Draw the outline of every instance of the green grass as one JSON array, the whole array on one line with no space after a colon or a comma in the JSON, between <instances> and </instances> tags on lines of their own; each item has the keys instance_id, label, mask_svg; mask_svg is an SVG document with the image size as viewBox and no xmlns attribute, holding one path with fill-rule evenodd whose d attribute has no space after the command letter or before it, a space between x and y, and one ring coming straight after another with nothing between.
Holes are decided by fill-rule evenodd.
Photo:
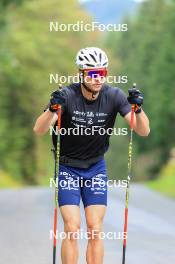
<instances>
[{"instance_id":1,"label":"green grass","mask_svg":"<svg viewBox=\"0 0 175 264\"><path fill-rule=\"evenodd\" d=\"M5 173L1 171L0 172L0 189L7 188L17 188L22 186L22 183L17 181L10 176L10 175Z\"/></svg>"},{"instance_id":2,"label":"green grass","mask_svg":"<svg viewBox=\"0 0 175 264\"><path fill-rule=\"evenodd\" d=\"M156 180L148 182L148 186L153 189L169 196L175 198L175 163L174 161L170 161L162 170L159 178Z\"/></svg>"}]
</instances>

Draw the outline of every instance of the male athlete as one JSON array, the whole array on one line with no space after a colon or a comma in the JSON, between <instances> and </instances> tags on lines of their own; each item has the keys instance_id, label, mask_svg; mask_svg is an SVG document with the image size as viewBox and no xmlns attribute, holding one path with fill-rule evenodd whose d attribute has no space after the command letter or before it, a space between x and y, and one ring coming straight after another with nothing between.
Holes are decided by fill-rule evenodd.
<instances>
[{"instance_id":1,"label":"male athlete","mask_svg":"<svg viewBox=\"0 0 175 264\"><path fill-rule=\"evenodd\" d=\"M102 239L99 238L97 234L102 231L102 226L107 204L107 175L104 155L109 146L109 138L118 112L129 125L131 117L131 104L135 104L134 129L137 134L141 136L148 136L150 131L148 119L142 108L143 98L139 90L134 89L130 89L128 98L122 90L118 88L113 88L104 83L104 79L107 75L108 59L104 51L98 48L90 47L79 50L76 59L76 63L78 67L80 76L80 84L72 84L59 91L52 93L48 108L44 113L39 116L34 127L35 133L39 135L45 134L49 129L51 125L55 125L57 118L57 112L54 106L58 104L62 104L61 126L67 133L61 134L60 157L59 182L59 204L64 223L64 229L66 234L76 232L80 229L80 198L82 198L85 210L87 229L89 235L86 258L88 264L102 264L104 252ZM78 252L77 239L72 235L62 241L62 264L78 264ZM75 128L79 129L79 136L73 132ZM53 139L55 144L55 136ZM95 229L95 237L93 234ZM77 185L77 182L82 184Z\"/></svg>"}]
</instances>

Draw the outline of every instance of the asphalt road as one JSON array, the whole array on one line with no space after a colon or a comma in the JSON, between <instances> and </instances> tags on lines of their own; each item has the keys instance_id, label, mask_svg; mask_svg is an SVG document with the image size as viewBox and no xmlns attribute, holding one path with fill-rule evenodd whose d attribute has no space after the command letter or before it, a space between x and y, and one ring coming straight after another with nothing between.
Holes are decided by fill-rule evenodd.
<instances>
[{"instance_id":1,"label":"asphalt road","mask_svg":"<svg viewBox=\"0 0 175 264\"><path fill-rule=\"evenodd\" d=\"M42 188L27 188L18 190L4 190L0 191L0 264L52 264L52 242L50 239L50 231L53 227L53 197L54 193L52 189ZM141 185L131 185L129 209L129 225L126 264L171 264L175 263L175 201L164 197L148 189ZM105 233L109 231L117 233L117 237L123 230L123 221L125 190L117 188L109 191L109 205L105 219L104 229ZM105 239L105 257L104 264L118 264L122 263L122 239L117 239L113 240ZM80 257L79 264L85 264L85 256L86 240L80 240ZM58 259L57 263L61 264L60 257L60 241L58 241ZM59 222L58 231L63 231L62 221L59 214ZM85 232L85 221L82 209L82 228Z\"/></svg>"}]
</instances>

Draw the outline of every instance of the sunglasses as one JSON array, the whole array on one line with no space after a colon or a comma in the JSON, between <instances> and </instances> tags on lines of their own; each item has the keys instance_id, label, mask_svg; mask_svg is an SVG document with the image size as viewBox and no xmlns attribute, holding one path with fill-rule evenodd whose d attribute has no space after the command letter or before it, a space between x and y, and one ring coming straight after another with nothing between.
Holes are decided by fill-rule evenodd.
<instances>
[{"instance_id":1,"label":"sunglasses","mask_svg":"<svg viewBox=\"0 0 175 264\"><path fill-rule=\"evenodd\" d=\"M100 69L98 70L84 70L85 75L91 77L91 78L106 77L107 75L107 70L105 69Z\"/></svg>"}]
</instances>

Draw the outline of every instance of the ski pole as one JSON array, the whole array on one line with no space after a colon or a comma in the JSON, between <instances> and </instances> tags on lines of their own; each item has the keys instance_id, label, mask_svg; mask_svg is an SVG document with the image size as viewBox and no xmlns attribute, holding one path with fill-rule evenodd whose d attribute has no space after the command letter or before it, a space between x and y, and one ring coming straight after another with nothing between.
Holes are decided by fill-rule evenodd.
<instances>
[{"instance_id":1,"label":"ski pole","mask_svg":"<svg viewBox=\"0 0 175 264\"><path fill-rule=\"evenodd\" d=\"M132 154L133 146L132 148L133 142L133 131L134 119L135 105L132 105L131 108L131 112L130 129L129 147L128 150L128 173L127 182L126 191L125 204L124 221L124 231L123 248L123 253L122 264L125 264L126 248L127 237L128 223L128 212L129 194L129 190L131 177L132 161ZM133 87L134 88L136 88L136 84L134 82Z\"/></svg>"},{"instance_id":2,"label":"ski pole","mask_svg":"<svg viewBox=\"0 0 175 264\"><path fill-rule=\"evenodd\" d=\"M55 107L57 110L58 117L57 122L57 144L55 154L55 173L54 177L55 187L55 200L54 217L54 231L53 248L53 264L56 264L56 249L57 239L56 237L57 233L57 229L58 211L58 183L59 166L60 148L60 137L61 119L61 105L55 105ZM62 87L60 86L59 86L60 88Z\"/></svg>"}]
</instances>

